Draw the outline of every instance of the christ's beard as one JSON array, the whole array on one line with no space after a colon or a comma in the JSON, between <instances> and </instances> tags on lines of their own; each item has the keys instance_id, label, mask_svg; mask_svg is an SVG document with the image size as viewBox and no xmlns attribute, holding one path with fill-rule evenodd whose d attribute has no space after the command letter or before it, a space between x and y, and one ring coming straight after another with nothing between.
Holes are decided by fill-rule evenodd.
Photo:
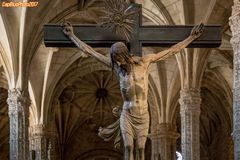
<instances>
[{"instance_id":1,"label":"christ's beard","mask_svg":"<svg viewBox=\"0 0 240 160\"><path fill-rule=\"evenodd\" d=\"M120 65L121 70L124 72L126 73L124 74L129 74L131 71L131 65L129 64L124 64Z\"/></svg>"}]
</instances>

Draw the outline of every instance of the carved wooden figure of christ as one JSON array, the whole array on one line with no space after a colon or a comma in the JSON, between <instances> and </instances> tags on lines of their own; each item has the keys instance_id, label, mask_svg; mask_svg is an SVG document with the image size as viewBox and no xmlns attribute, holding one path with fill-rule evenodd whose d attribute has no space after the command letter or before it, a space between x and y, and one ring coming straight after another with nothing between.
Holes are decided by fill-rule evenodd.
<instances>
[{"instance_id":1,"label":"carved wooden figure of christ","mask_svg":"<svg viewBox=\"0 0 240 160\"><path fill-rule=\"evenodd\" d=\"M148 88L148 69L150 64L158 61L166 59L168 57L177 53L187 46L201 35L203 31L203 24L197 25L193 28L191 33L186 39L171 47L170 48L155 54L149 54L141 57L132 55L130 55L127 46L122 42L117 42L112 45L110 51L110 58L107 57L97 52L91 47L79 39L74 35L72 26L68 23L63 24L63 30L64 34L68 36L71 41L75 43L78 48L87 54L95 58L102 63L107 66L113 68L119 79L120 87L124 103L123 104L119 122L120 129L124 144L124 160L133 160L134 158L133 152L134 146L134 140L136 141L135 145L136 153L135 157L140 160L144 160L144 153L145 145L148 133L149 125L149 117L147 100ZM103 127L99 132L105 132ZM106 128L108 131L109 127Z\"/></svg>"}]
</instances>

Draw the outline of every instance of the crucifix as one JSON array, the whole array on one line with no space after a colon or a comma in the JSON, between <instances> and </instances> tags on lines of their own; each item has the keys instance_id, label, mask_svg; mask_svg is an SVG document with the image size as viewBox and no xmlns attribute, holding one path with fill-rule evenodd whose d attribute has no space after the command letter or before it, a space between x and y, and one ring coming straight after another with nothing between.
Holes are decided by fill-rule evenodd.
<instances>
[{"instance_id":1,"label":"crucifix","mask_svg":"<svg viewBox=\"0 0 240 160\"><path fill-rule=\"evenodd\" d=\"M175 25L153 26L142 26L142 19L141 4L132 4L134 8L138 8L139 12L137 14L134 18L135 25L133 27L133 31L130 38L129 42L120 36L115 34L109 30L107 30L97 25L73 25L74 31L76 36L86 43L93 47L109 47L116 42L120 41L125 42L130 50L130 52L136 55L141 56L142 48L143 46L148 47L169 47L185 39L190 33L194 25ZM66 37L62 31L62 26L55 24L45 24L44 27L44 42L47 47L75 47L75 44L67 37ZM191 43L188 47L197 48L210 48L219 47L221 43L221 26L217 25L204 25L204 31L200 38Z\"/></svg>"},{"instance_id":2,"label":"crucifix","mask_svg":"<svg viewBox=\"0 0 240 160\"><path fill-rule=\"evenodd\" d=\"M193 26L141 26L141 12L138 12L135 21L126 18L127 16L132 14L131 7L124 7L122 0L107 0L108 10L112 9L114 14L108 14L110 15L103 24L106 24L106 26L114 28L117 34L111 32L95 26L73 26L69 23L65 23L64 25L45 25L45 31L44 40L47 47L68 47L76 45L80 50L101 62L105 65L112 68L118 76L123 101L123 105L119 111L119 120L113 124L103 128L99 128L99 134L103 139L108 140L112 137L121 135L124 145L124 160L134 160L134 149L136 150L135 155L135 159L144 160L144 152L149 126L149 118L147 98L148 96L148 69L150 64L165 59L171 55L176 54L184 48L190 45L190 47L216 47L220 45L221 38L219 26L206 26L203 33L203 24ZM141 51L142 46L173 46L156 54L149 54L142 56ZM111 45L110 58L101 54L94 50L93 46L107 47ZM126 43L127 42L131 52L136 54L131 56L125 43ZM133 28L129 27L133 22L137 23ZM119 137L115 139L116 144L119 143ZM141 9L140 5L134 4L134 6ZM130 38L128 35L129 31L131 34ZM121 35L126 35L124 39ZM129 11L129 14L123 15ZM116 25L117 25L113 27L110 25Z\"/></svg>"}]
</instances>

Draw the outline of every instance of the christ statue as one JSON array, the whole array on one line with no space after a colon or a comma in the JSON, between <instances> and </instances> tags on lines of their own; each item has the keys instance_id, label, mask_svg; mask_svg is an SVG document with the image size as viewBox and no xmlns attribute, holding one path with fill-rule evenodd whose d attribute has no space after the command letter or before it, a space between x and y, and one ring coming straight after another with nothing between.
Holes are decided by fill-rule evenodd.
<instances>
[{"instance_id":1,"label":"christ statue","mask_svg":"<svg viewBox=\"0 0 240 160\"><path fill-rule=\"evenodd\" d=\"M150 64L167 58L178 53L201 35L203 31L203 24L196 25L192 30L190 34L186 39L171 47L158 53L154 54L148 54L141 57L129 54L129 50L123 42L118 42L113 44L110 49L110 58L107 57L97 52L91 47L82 41L74 35L73 29L70 23L65 23L63 26L63 30L64 34L68 36L77 46L80 50L86 54L95 58L100 62L107 66L112 68L118 76L119 80L120 88L123 100L123 105L121 110L119 122L121 134L123 140L124 146L124 160L133 160L134 158L138 160L144 160L145 143L147 139L149 127L149 116L147 99L148 95L148 73ZM136 151L136 155L134 157L133 151L135 147ZM100 130L101 132L104 128Z\"/></svg>"}]
</instances>

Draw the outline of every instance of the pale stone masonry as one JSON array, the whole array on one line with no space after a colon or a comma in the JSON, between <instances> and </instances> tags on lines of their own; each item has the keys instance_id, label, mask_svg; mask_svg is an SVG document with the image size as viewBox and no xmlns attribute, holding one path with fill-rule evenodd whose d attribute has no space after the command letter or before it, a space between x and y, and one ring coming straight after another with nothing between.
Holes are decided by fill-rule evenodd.
<instances>
[{"instance_id":1,"label":"pale stone masonry","mask_svg":"<svg viewBox=\"0 0 240 160\"><path fill-rule=\"evenodd\" d=\"M200 158L200 134L199 127L200 109L201 99L200 95L200 91L197 89L183 89L185 90L181 90L180 97L180 101L179 99L180 104L181 124L181 135L182 155L184 160L199 160Z\"/></svg>"},{"instance_id":2,"label":"pale stone masonry","mask_svg":"<svg viewBox=\"0 0 240 160\"><path fill-rule=\"evenodd\" d=\"M234 149L234 158L235 160L239 160L240 158L240 1L238 0L234 0L234 5L232 9L232 15L230 18L230 23L232 34L231 44L232 44L234 55L234 75L233 94L233 129Z\"/></svg>"},{"instance_id":3,"label":"pale stone masonry","mask_svg":"<svg viewBox=\"0 0 240 160\"><path fill-rule=\"evenodd\" d=\"M9 110L10 130L10 160L28 160L29 156L29 141L28 137L29 117L29 109L30 101L28 97L19 89L14 88L14 89L9 90L8 94L8 98L7 101L9 106Z\"/></svg>"},{"instance_id":4,"label":"pale stone masonry","mask_svg":"<svg viewBox=\"0 0 240 160\"><path fill-rule=\"evenodd\" d=\"M38 124L30 127L30 146L31 160L57 160L56 145L56 134L53 130L53 129L42 124Z\"/></svg>"},{"instance_id":5,"label":"pale stone masonry","mask_svg":"<svg viewBox=\"0 0 240 160\"><path fill-rule=\"evenodd\" d=\"M47 131L47 127L46 129L45 125L35 125L30 127L30 143L31 159L38 160L47 160L48 158L47 154L48 146L48 141L47 136L48 138Z\"/></svg>"},{"instance_id":6,"label":"pale stone masonry","mask_svg":"<svg viewBox=\"0 0 240 160\"><path fill-rule=\"evenodd\" d=\"M176 160L176 141L177 139L180 135L176 132L172 130L171 125L166 123L163 123L156 126L156 130L148 136L151 138L152 150L152 156L151 160Z\"/></svg>"}]
</instances>

